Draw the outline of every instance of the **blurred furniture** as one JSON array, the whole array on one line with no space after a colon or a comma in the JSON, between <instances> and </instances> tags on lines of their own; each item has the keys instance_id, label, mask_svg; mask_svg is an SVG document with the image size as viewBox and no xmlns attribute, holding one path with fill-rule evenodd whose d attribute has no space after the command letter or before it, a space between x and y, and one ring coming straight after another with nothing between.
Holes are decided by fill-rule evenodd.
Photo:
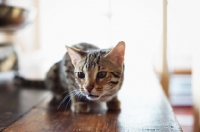
<instances>
[{"instance_id":1,"label":"blurred furniture","mask_svg":"<svg viewBox=\"0 0 200 132\"><path fill-rule=\"evenodd\" d=\"M12 6L6 5L6 1L4 0L3 3L0 4L0 32L2 32L6 34L8 36L12 35L13 33L29 24L31 22L32 22L35 16L35 8L27 9L19 7ZM12 70L17 70L18 68L18 58L17 53L14 46L12 42L3 42L5 43L0 43L0 72L2 72Z\"/></svg>"},{"instance_id":2,"label":"blurred furniture","mask_svg":"<svg viewBox=\"0 0 200 132\"><path fill-rule=\"evenodd\" d=\"M192 85L193 101L194 117L194 132L200 132L200 48L199 43L197 43L194 48L193 59L192 76Z\"/></svg>"},{"instance_id":3,"label":"blurred furniture","mask_svg":"<svg viewBox=\"0 0 200 132\"><path fill-rule=\"evenodd\" d=\"M31 22L32 22L35 16L35 10L34 8L28 9L6 5L2 4L4 5L0 5L0 31L3 32L10 32L12 33L20 29L21 28L25 27L27 25Z\"/></svg>"},{"instance_id":4,"label":"blurred furniture","mask_svg":"<svg viewBox=\"0 0 200 132\"><path fill-rule=\"evenodd\" d=\"M18 62L17 58L18 60L17 54L14 47L12 43L3 43L1 44L0 42L0 72L5 72L11 70L18 70Z\"/></svg>"}]
</instances>

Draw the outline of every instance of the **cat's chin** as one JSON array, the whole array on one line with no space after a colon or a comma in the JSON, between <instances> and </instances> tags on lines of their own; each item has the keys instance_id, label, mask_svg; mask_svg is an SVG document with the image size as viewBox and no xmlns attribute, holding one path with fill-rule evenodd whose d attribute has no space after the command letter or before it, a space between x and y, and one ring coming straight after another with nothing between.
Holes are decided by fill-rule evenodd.
<instances>
[{"instance_id":1,"label":"cat's chin","mask_svg":"<svg viewBox=\"0 0 200 132\"><path fill-rule=\"evenodd\" d=\"M99 101L104 102L110 101L113 97L111 96L102 96L99 100Z\"/></svg>"}]
</instances>

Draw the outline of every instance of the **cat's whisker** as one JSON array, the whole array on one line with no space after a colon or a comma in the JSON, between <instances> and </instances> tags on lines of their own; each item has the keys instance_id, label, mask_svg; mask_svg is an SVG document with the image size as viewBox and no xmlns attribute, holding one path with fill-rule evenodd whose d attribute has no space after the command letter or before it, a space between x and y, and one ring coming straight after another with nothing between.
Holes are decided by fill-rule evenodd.
<instances>
[{"instance_id":1,"label":"cat's whisker","mask_svg":"<svg viewBox=\"0 0 200 132\"><path fill-rule=\"evenodd\" d=\"M74 93L72 92L76 91L74 90L70 92L63 98L63 99L59 105L57 109L58 110L63 103L69 98L67 105L69 103L70 99L70 95Z\"/></svg>"},{"instance_id":2,"label":"cat's whisker","mask_svg":"<svg viewBox=\"0 0 200 132\"><path fill-rule=\"evenodd\" d=\"M63 103L71 96L67 95L66 95L59 105L57 109L58 110Z\"/></svg>"},{"instance_id":3,"label":"cat's whisker","mask_svg":"<svg viewBox=\"0 0 200 132\"><path fill-rule=\"evenodd\" d=\"M65 107L65 112L66 110L68 105L71 99L72 98L70 98L67 103Z\"/></svg>"},{"instance_id":4,"label":"cat's whisker","mask_svg":"<svg viewBox=\"0 0 200 132\"><path fill-rule=\"evenodd\" d=\"M76 93L73 93L77 91L75 90L73 90L70 95L70 99L68 101L65 107L65 112L66 110L68 105L71 99L76 96Z\"/></svg>"},{"instance_id":5,"label":"cat's whisker","mask_svg":"<svg viewBox=\"0 0 200 132\"><path fill-rule=\"evenodd\" d=\"M68 93L68 91L65 91L62 93L58 95L61 96L66 93Z\"/></svg>"},{"instance_id":6,"label":"cat's whisker","mask_svg":"<svg viewBox=\"0 0 200 132\"><path fill-rule=\"evenodd\" d=\"M82 96L81 92L78 93L78 98L81 99L82 99L83 95Z\"/></svg>"},{"instance_id":7,"label":"cat's whisker","mask_svg":"<svg viewBox=\"0 0 200 132\"><path fill-rule=\"evenodd\" d=\"M80 90L79 92L78 90L75 94L75 96L77 96L79 98L81 94Z\"/></svg>"},{"instance_id":8,"label":"cat's whisker","mask_svg":"<svg viewBox=\"0 0 200 132\"><path fill-rule=\"evenodd\" d=\"M60 95L62 95L69 92L70 91L65 91Z\"/></svg>"}]
</instances>

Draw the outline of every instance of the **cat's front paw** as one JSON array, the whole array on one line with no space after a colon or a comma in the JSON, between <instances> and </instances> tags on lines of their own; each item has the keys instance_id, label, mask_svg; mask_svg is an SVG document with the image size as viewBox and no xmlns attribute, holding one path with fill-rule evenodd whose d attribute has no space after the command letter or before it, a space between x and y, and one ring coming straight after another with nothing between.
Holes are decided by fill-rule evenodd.
<instances>
[{"instance_id":1,"label":"cat's front paw","mask_svg":"<svg viewBox=\"0 0 200 132\"><path fill-rule=\"evenodd\" d=\"M77 103L73 103L71 106L71 110L76 113L88 113L90 111L90 107L88 103L82 102L75 102Z\"/></svg>"},{"instance_id":2,"label":"cat's front paw","mask_svg":"<svg viewBox=\"0 0 200 132\"><path fill-rule=\"evenodd\" d=\"M116 98L112 99L111 101L107 102L107 105L108 109L113 110L119 110L121 106L121 102Z\"/></svg>"}]
</instances>

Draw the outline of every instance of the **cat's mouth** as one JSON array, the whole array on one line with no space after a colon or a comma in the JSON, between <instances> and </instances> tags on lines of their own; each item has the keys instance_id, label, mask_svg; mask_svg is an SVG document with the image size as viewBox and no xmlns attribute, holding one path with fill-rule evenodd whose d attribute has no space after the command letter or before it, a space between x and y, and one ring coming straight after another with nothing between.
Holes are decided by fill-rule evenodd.
<instances>
[{"instance_id":1,"label":"cat's mouth","mask_svg":"<svg viewBox=\"0 0 200 132\"><path fill-rule=\"evenodd\" d=\"M99 97L99 95L88 94L90 95L87 96L92 97Z\"/></svg>"},{"instance_id":2,"label":"cat's mouth","mask_svg":"<svg viewBox=\"0 0 200 132\"><path fill-rule=\"evenodd\" d=\"M91 100L98 100L99 99L99 95L96 95L91 94L87 95L87 98Z\"/></svg>"},{"instance_id":3,"label":"cat's mouth","mask_svg":"<svg viewBox=\"0 0 200 132\"><path fill-rule=\"evenodd\" d=\"M113 97L110 95L105 95L101 96L103 95L97 95L90 94L86 95L87 99L95 101L107 101L111 99Z\"/></svg>"}]
</instances>

